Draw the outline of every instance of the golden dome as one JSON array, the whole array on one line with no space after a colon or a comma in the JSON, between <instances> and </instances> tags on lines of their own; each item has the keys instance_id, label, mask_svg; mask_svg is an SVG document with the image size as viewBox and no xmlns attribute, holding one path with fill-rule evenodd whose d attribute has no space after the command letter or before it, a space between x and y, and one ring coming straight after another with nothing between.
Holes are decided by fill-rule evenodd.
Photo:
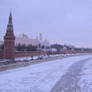
<instances>
[{"instance_id":1,"label":"golden dome","mask_svg":"<svg viewBox=\"0 0 92 92\"><path fill-rule=\"evenodd\" d=\"M42 32L40 32L40 35L42 35Z\"/></svg>"}]
</instances>

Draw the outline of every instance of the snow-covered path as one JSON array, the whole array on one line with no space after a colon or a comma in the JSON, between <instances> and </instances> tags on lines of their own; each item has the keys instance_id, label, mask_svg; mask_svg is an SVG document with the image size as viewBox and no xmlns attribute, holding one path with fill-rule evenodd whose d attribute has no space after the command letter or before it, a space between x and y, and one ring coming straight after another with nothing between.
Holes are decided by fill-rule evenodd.
<instances>
[{"instance_id":1,"label":"snow-covered path","mask_svg":"<svg viewBox=\"0 0 92 92\"><path fill-rule=\"evenodd\" d=\"M81 75L80 74L83 67L83 66L87 61L92 60L92 56L91 58L88 58L77 62L73 64L72 65L66 73L66 74L61 77L61 78L52 89L51 92L82 92L80 86L79 84L78 86L79 79L80 81L80 77Z\"/></svg>"},{"instance_id":2,"label":"snow-covered path","mask_svg":"<svg viewBox=\"0 0 92 92\"><path fill-rule=\"evenodd\" d=\"M51 61L53 62L47 62L33 65L21 68L9 70L1 72L0 73L0 92L50 92L51 90L58 81L63 78L63 76L67 74L67 71L71 71L72 70L71 67L74 68L75 71L77 69L73 66L77 66L76 65L80 67L84 64L82 63L87 61L85 59L91 58L92 56L92 55L85 55L83 56L76 56L62 59L56 60ZM80 62L80 64L76 63L79 62ZM60 91L55 91L58 92ZM80 68L79 69L80 71Z\"/></svg>"}]
</instances>

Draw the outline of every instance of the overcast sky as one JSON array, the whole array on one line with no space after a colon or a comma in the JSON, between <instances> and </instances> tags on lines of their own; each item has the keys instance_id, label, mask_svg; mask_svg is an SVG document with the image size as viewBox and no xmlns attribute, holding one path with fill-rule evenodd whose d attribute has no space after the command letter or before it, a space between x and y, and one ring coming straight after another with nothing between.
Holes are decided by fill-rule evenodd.
<instances>
[{"instance_id":1,"label":"overcast sky","mask_svg":"<svg viewBox=\"0 0 92 92\"><path fill-rule=\"evenodd\" d=\"M84 47L92 47L92 0L0 0L0 39L2 39L5 33L8 20L9 13L12 8L13 21L14 29L15 36L20 34L23 33L27 34L30 38L34 38L41 32L43 33L43 37L47 37L50 42L53 43L67 44Z\"/></svg>"}]
</instances>

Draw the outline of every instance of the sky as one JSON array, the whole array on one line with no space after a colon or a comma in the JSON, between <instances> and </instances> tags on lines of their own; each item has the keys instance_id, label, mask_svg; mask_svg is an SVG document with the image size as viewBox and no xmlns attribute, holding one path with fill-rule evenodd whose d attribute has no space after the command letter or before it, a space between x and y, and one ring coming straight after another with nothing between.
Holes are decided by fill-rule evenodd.
<instances>
[{"instance_id":1,"label":"sky","mask_svg":"<svg viewBox=\"0 0 92 92\"><path fill-rule=\"evenodd\" d=\"M92 39L91 41L92 35L92 0L0 0L0 40L2 40L4 35L5 35L7 23L8 23L9 12L12 11L13 22L14 30L15 35L17 36L22 33L28 34L27 35L31 38L36 38L39 34L39 32L42 32L43 36L43 38L46 37L50 42L51 43L55 43L64 44L73 45L81 47L92 47Z\"/></svg>"}]
</instances>

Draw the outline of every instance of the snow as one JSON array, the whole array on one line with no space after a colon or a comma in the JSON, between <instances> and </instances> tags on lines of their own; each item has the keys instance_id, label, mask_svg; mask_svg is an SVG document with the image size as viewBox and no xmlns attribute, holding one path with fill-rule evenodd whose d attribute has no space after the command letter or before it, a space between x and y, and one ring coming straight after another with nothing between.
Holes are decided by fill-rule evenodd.
<instances>
[{"instance_id":1,"label":"snow","mask_svg":"<svg viewBox=\"0 0 92 92\"><path fill-rule=\"evenodd\" d=\"M32 57L23 57L15 58L15 61L21 61L26 60L30 60L34 59L34 60L38 59L38 56L34 56Z\"/></svg>"},{"instance_id":2,"label":"snow","mask_svg":"<svg viewBox=\"0 0 92 92\"><path fill-rule=\"evenodd\" d=\"M49 55L44 55L46 56L41 55L39 56L43 58L54 57L58 56L56 57L61 56L66 56L77 55L81 55L81 53L78 53L74 54L61 54ZM37 56L29 57L30 56L26 57L19 57L15 58L15 61L19 61L28 60L32 60L32 59L36 60L40 57ZM5 62L5 60L1 60L0 62L4 62L3 61ZM82 52L82 54L83 54L83 53ZM7 60L6 59L6 61L7 61Z\"/></svg>"},{"instance_id":3,"label":"snow","mask_svg":"<svg viewBox=\"0 0 92 92\"><path fill-rule=\"evenodd\" d=\"M46 62L42 63L29 66L21 68L9 70L1 72L0 73L0 92L50 92L51 89L61 77L61 76L65 74L70 66L74 63L80 60L84 59L88 57L91 57L91 55L84 55L82 56L76 56L62 59L54 60L50 62Z\"/></svg>"},{"instance_id":4,"label":"snow","mask_svg":"<svg viewBox=\"0 0 92 92\"><path fill-rule=\"evenodd\" d=\"M92 92L92 59L88 61L85 65L82 70L83 70L81 73L81 77L79 83L81 92Z\"/></svg>"},{"instance_id":5,"label":"snow","mask_svg":"<svg viewBox=\"0 0 92 92\"><path fill-rule=\"evenodd\" d=\"M33 58L31 57L18 57L20 58L15 58L15 61L20 61L27 60L31 60Z\"/></svg>"},{"instance_id":6,"label":"snow","mask_svg":"<svg viewBox=\"0 0 92 92\"><path fill-rule=\"evenodd\" d=\"M34 59L35 60L39 58L38 56L34 56L32 57L21 57L15 58L15 61L21 61L26 60L30 60ZM44 55L40 55L40 57L45 58L58 56L66 56L62 54L57 54L55 55L51 55L47 56L49 55L42 56Z\"/></svg>"}]
</instances>

